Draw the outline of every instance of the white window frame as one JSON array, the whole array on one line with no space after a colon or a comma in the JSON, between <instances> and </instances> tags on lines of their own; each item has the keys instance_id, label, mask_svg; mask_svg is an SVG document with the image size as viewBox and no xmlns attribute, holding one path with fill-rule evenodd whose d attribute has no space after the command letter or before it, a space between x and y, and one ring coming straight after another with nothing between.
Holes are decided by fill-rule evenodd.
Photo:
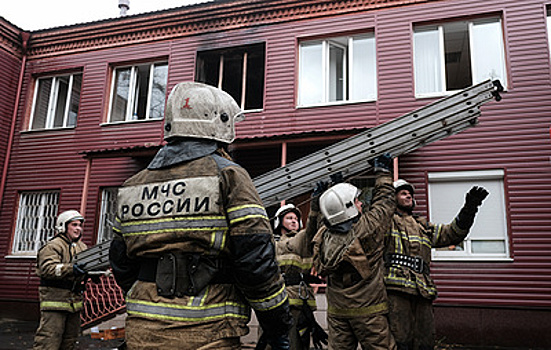
<instances>
[{"instance_id":1,"label":"white window frame","mask_svg":"<svg viewBox=\"0 0 551 350\"><path fill-rule=\"evenodd\" d=\"M300 42L299 47L299 69L297 107L301 107L373 101L377 99L377 88L376 45L374 33L368 33L359 35L336 37L318 40L305 40ZM370 49L374 53L369 57L363 57L367 60L365 64L371 77L366 95L361 98L353 99L351 90L353 86L351 77L354 77L354 40L369 40ZM306 81L307 77L304 74L305 67L310 64L305 59L303 48L321 46L321 69L323 71L319 73L321 78L321 101L310 102L306 95L311 91ZM331 58L330 56L332 47L337 47L344 51L342 79L342 85L343 93L342 100L332 100L331 95Z\"/></svg>"},{"instance_id":2,"label":"white window frame","mask_svg":"<svg viewBox=\"0 0 551 350\"><path fill-rule=\"evenodd\" d=\"M548 46L548 50L550 53L550 59L551 57L551 8L547 8L546 11L546 24L547 28Z\"/></svg>"},{"instance_id":3,"label":"white window frame","mask_svg":"<svg viewBox=\"0 0 551 350\"><path fill-rule=\"evenodd\" d=\"M137 121L160 120L163 118L151 118L150 115L153 82L155 67L160 66L167 66L167 79L164 85L166 90L168 79L168 62L164 61L155 62L140 64L129 66L120 66L113 69L109 102L108 123L121 123ZM126 110L124 116L124 120L112 121L113 116L112 111L115 96L117 92L116 89L117 71L130 69L130 79L128 89L128 93L126 97ZM139 80L137 79L138 73L138 67L142 66L149 66L149 74L146 106L144 119L138 119L136 113L137 101L141 96L136 96ZM160 114L164 116L164 106L163 109L163 113ZM165 101L166 99L166 92L165 94Z\"/></svg>"},{"instance_id":4,"label":"white window frame","mask_svg":"<svg viewBox=\"0 0 551 350\"><path fill-rule=\"evenodd\" d=\"M444 30L444 24L425 26L427 25L414 26L413 35L413 50L415 89L415 97L419 98L434 97L451 94L458 90L449 90L446 85L445 45ZM502 22L501 18L493 17L468 21L470 58L472 80L471 84L473 85L488 79L499 79L504 88L508 87L507 80L507 70L505 56L504 36ZM437 59L439 68L440 82L434 91L427 91L419 92L419 86L421 77L431 76L429 72L422 71L421 64L417 54L416 42L417 34L433 30L438 32L438 46L439 56ZM490 23L495 23L499 26L500 30L501 39L495 43L500 53L499 57L495 57L493 63L497 65L489 75L480 76L476 50L485 50L479 46L475 46L474 32L475 26L481 26ZM434 26L437 29L429 29Z\"/></svg>"},{"instance_id":5,"label":"white window frame","mask_svg":"<svg viewBox=\"0 0 551 350\"><path fill-rule=\"evenodd\" d=\"M19 196L19 202L13 243L11 253L14 256L35 257L39 249L51 238L55 235L55 224L57 216L59 201L59 190L49 191L23 192Z\"/></svg>"},{"instance_id":6,"label":"white window frame","mask_svg":"<svg viewBox=\"0 0 551 350\"><path fill-rule=\"evenodd\" d=\"M428 173L428 201L430 221L434 223L450 223L455 217L464 203L465 194L471 187L484 182L491 184L494 188L479 209L473 226L469 234L463 242L464 250L442 250L432 249L432 258L437 261L457 260L472 261L511 261L510 253L508 227L504 182L504 171L500 169L494 170L472 171L445 172ZM453 217L440 217L435 211L434 197L443 195L435 192L430 184L441 183L443 182L454 183L465 188L462 192L460 198L451 198L452 202L457 203L457 208L449 208L454 210ZM503 242L504 248L504 253L472 253L472 242L481 240L486 241L495 241ZM497 232L503 236L496 238L496 235L484 235L478 227L482 227L484 219L491 222L499 220L495 226L501 226L502 232ZM496 208L501 212L502 216L498 217L490 213L490 210Z\"/></svg>"},{"instance_id":7,"label":"white window frame","mask_svg":"<svg viewBox=\"0 0 551 350\"><path fill-rule=\"evenodd\" d=\"M101 198L100 211L99 215L100 221L98 227L97 244L107 241L113 238L113 234L112 229L115 220L117 207L117 199L118 187L107 187L102 189Z\"/></svg>"},{"instance_id":8,"label":"white window frame","mask_svg":"<svg viewBox=\"0 0 551 350\"><path fill-rule=\"evenodd\" d=\"M38 78L34 87L34 96L32 105L28 130L39 130L59 128L72 128L76 126L76 118L75 121L75 125L68 125L69 121L69 116L71 104L71 100L74 80L74 76L78 75L82 77L82 73L76 73L76 74L52 76ZM49 96L45 124L43 128L37 128L33 129L33 125L36 111L40 86L42 81L48 80L46 79L52 79L52 85ZM65 111L63 117L63 122L61 127L54 127L55 117L57 110L57 102L59 95L60 79L69 76L69 80L65 105ZM80 103L80 97L79 99L79 105Z\"/></svg>"}]
</instances>

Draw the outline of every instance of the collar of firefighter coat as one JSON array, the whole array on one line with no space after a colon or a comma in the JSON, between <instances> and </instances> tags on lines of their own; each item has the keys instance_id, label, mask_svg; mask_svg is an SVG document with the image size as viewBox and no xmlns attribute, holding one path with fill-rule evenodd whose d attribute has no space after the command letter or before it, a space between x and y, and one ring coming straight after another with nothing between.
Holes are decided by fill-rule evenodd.
<instances>
[{"instance_id":1,"label":"collar of firefighter coat","mask_svg":"<svg viewBox=\"0 0 551 350\"><path fill-rule=\"evenodd\" d=\"M179 139L169 143L161 148L149 165L148 169L153 170L160 169L179 164L188 161L200 158L213 153L217 150L218 146L217 142L213 140L199 139Z\"/></svg>"}]
</instances>

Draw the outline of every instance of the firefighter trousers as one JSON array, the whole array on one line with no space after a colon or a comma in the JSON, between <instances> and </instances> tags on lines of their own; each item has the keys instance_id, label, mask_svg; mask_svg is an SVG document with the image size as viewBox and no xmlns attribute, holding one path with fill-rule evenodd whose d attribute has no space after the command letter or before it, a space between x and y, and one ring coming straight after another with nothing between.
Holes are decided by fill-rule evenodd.
<instances>
[{"instance_id":1,"label":"firefighter trousers","mask_svg":"<svg viewBox=\"0 0 551 350\"><path fill-rule=\"evenodd\" d=\"M419 296L409 294L395 291L388 291L389 303L390 308L389 317L390 328L397 344L399 350L425 350L434 348L434 319L433 314L432 301Z\"/></svg>"},{"instance_id":2,"label":"firefighter trousers","mask_svg":"<svg viewBox=\"0 0 551 350\"><path fill-rule=\"evenodd\" d=\"M329 350L356 350L359 343L363 350L395 350L396 346L389 329L388 319L385 314L376 315L350 318L342 318L327 315L329 334Z\"/></svg>"},{"instance_id":3,"label":"firefighter trousers","mask_svg":"<svg viewBox=\"0 0 551 350\"><path fill-rule=\"evenodd\" d=\"M33 350L70 350L74 349L80 332L80 312L73 313L65 311L41 311L41 319L34 340Z\"/></svg>"}]
</instances>

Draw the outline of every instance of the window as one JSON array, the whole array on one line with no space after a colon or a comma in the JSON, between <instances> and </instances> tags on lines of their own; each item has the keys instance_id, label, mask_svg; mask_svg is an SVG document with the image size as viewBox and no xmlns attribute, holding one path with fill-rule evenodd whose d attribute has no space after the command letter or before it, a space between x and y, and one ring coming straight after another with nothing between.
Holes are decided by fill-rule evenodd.
<instances>
[{"instance_id":1,"label":"window","mask_svg":"<svg viewBox=\"0 0 551 350\"><path fill-rule=\"evenodd\" d=\"M548 48L551 52L551 8L547 8L547 28L548 44Z\"/></svg>"},{"instance_id":2,"label":"window","mask_svg":"<svg viewBox=\"0 0 551 350\"><path fill-rule=\"evenodd\" d=\"M264 79L265 71L265 43L227 49L197 52L196 81L218 87L231 95L244 110L257 110L263 108Z\"/></svg>"},{"instance_id":3,"label":"window","mask_svg":"<svg viewBox=\"0 0 551 350\"><path fill-rule=\"evenodd\" d=\"M138 65L127 67L116 67L114 71L111 91L109 121L112 122L123 122L139 120L162 119L164 114L168 69L168 64L164 62L162 63L157 63Z\"/></svg>"},{"instance_id":4,"label":"window","mask_svg":"<svg viewBox=\"0 0 551 350\"><path fill-rule=\"evenodd\" d=\"M488 79L499 79L503 86L507 86L504 47L501 22L498 18L445 23L440 25L424 26L414 26L414 64L415 90L417 96L424 96L437 95L447 91L460 90Z\"/></svg>"},{"instance_id":5,"label":"window","mask_svg":"<svg viewBox=\"0 0 551 350\"><path fill-rule=\"evenodd\" d=\"M109 188L103 188L101 196L101 205L99 217L100 221L98 230L97 241L98 244L109 240L113 238L113 234L112 229L113 225L114 225L117 207L117 194L118 188L111 187Z\"/></svg>"},{"instance_id":6,"label":"window","mask_svg":"<svg viewBox=\"0 0 551 350\"><path fill-rule=\"evenodd\" d=\"M28 130L50 129L76 126L80 98L82 79L82 74L71 74L37 79L35 89L30 121Z\"/></svg>"},{"instance_id":7,"label":"window","mask_svg":"<svg viewBox=\"0 0 551 350\"><path fill-rule=\"evenodd\" d=\"M375 100L377 96L376 61L375 48L375 39L372 33L359 36L345 36L322 40L307 41L301 42L299 56L299 82L298 105L302 106L322 104L345 101L358 101Z\"/></svg>"},{"instance_id":8,"label":"window","mask_svg":"<svg viewBox=\"0 0 551 350\"><path fill-rule=\"evenodd\" d=\"M20 196L12 254L17 255L27 255L34 256L40 247L44 245L47 241L55 235L55 223L58 210L59 191L45 191L43 192L29 192L21 193Z\"/></svg>"},{"instance_id":9,"label":"window","mask_svg":"<svg viewBox=\"0 0 551 350\"><path fill-rule=\"evenodd\" d=\"M450 223L456 216L464 203L465 195L472 186L482 186L488 190L490 194L484 201L478 212L473 226L465 241L459 245L433 250L433 257L442 259L467 259L480 260L505 259L509 257L509 252L503 176L504 172L500 170L454 172L444 173L429 173L429 189L428 193L429 199L430 221L436 223Z\"/></svg>"}]
</instances>

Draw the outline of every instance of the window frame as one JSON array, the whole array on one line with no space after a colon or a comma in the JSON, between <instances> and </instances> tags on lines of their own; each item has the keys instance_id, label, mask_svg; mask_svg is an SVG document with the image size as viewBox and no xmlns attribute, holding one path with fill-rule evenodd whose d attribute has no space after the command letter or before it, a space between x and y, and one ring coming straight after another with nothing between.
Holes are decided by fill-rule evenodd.
<instances>
[{"instance_id":1,"label":"window frame","mask_svg":"<svg viewBox=\"0 0 551 350\"><path fill-rule=\"evenodd\" d=\"M496 44L500 52L499 57L494 59L493 63L498 63L501 77L492 77L492 79L499 78L502 85L506 90L508 85L508 72L506 54L505 35L503 25L503 20L501 16L490 16L486 17L481 17L464 20L454 20L444 21L434 24L413 24L412 29L413 62L414 92L416 98L424 98L439 97L453 94L462 89L448 89L447 85L446 54L445 47L446 43L444 35L444 26L463 22L467 23L469 52L469 61L471 73L471 85L479 83L487 79L478 80L477 78L479 67L478 59L475 51L475 39L473 37L474 27L480 25L491 23L497 23L500 29L500 41ZM426 72L419 73L417 63L419 60L416 51L416 34L423 32L427 32L431 27L435 27L438 34L438 45L439 57L437 58L440 69L440 91L419 92L419 80L418 76L422 75L426 76Z\"/></svg>"},{"instance_id":2,"label":"window frame","mask_svg":"<svg viewBox=\"0 0 551 350\"><path fill-rule=\"evenodd\" d=\"M212 85L227 92L232 96L239 106L245 112L259 112L264 110L265 104L265 98L264 93L266 86L266 42L262 42L230 47L226 47L218 49L201 50L196 52L197 60L195 68L195 81ZM224 57L241 54L241 75L240 98L234 97L232 92L224 90L225 62ZM259 75L262 74L262 91L260 95L262 99L260 108L253 108L247 109L246 102L247 104L248 80L248 75ZM216 84L212 84L201 76L206 74L200 70L206 68L200 64L207 61L208 58L217 57L218 59L218 78ZM249 59L249 55L252 55L261 53L263 60L263 70L260 72L251 73L248 63Z\"/></svg>"},{"instance_id":3,"label":"window frame","mask_svg":"<svg viewBox=\"0 0 551 350\"><path fill-rule=\"evenodd\" d=\"M97 239L96 244L104 242L113 238L112 225L113 227L116 215L117 207L117 195L119 187L105 187L101 189L99 201L99 206L98 215L99 219L97 231ZM112 209L112 212L107 212L110 205Z\"/></svg>"},{"instance_id":4,"label":"window frame","mask_svg":"<svg viewBox=\"0 0 551 350\"><path fill-rule=\"evenodd\" d=\"M35 81L33 92L33 100L31 108L28 126L26 131L51 130L59 129L76 128L80 108L80 104L82 89L83 73L79 72L73 73L52 75L37 77ZM37 106L41 82L44 82L49 79L53 80L50 88L44 126L40 128L33 128L37 111ZM61 79L66 77L70 78L67 86L66 99L64 106L63 121L61 126L54 126L58 107L58 103L60 84ZM67 125L70 121L69 117L71 110L71 106L73 91L75 76L80 76L81 85L80 85L77 110L74 125Z\"/></svg>"},{"instance_id":5,"label":"window frame","mask_svg":"<svg viewBox=\"0 0 551 350\"><path fill-rule=\"evenodd\" d=\"M464 244L465 249L461 251L451 251L432 249L432 257L434 261L512 261L510 245L510 230L508 222L507 203L505 184L505 172L501 169L493 170L461 171L428 173L427 205L431 222L442 222L435 215L433 211L434 204L433 204L431 184L446 182L460 184L463 182L470 182L467 190L478 182L493 181L499 193L492 192L479 209L472 229L465 239ZM477 221L484 220L486 210L483 208L489 206L493 208L497 203L502 209L501 225L503 229L501 238L492 237L488 235L478 235L473 239L472 235L477 233ZM472 250L472 242L476 241L496 241L503 242L505 253L474 253ZM457 204L457 214L463 205L464 195Z\"/></svg>"},{"instance_id":6,"label":"window frame","mask_svg":"<svg viewBox=\"0 0 551 350\"><path fill-rule=\"evenodd\" d=\"M116 66L112 67L112 73L111 77L109 101L107 117L107 124L114 124L162 120L164 117L164 109L166 105L168 80L169 64L167 60L157 60L147 62ZM152 91L155 69L158 66L166 66L166 80L164 85L165 91L163 109L160 118L151 118L151 109ZM126 96L126 106L124 114L124 120L119 120L113 121L113 106L117 92L117 73L130 68L130 76L128 86L128 92ZM135 118L137 107L138 109L137 101L139 101L139 92L136 100L139 79L137 79L139 71L139 67L144 67L148 66L149 73L148 78L147 98L145 106L145 114L143 119Z\"/></svg>"},{"instance_id":7,"label":"window frame","mask_svg":"<svg viewBox=\"0 0 551 350\"><path fill-rule=\"evenodd\" d=\"M36 257L39 249L50 239L55 235L55 224L59 208L60 190L45 190L43 191L23 191L19 193L19 200L14 230L12 245L10 252L10 256L19 257ZM31 219L29 223L25 223L32 206L27 204L33 200L32 196L38 196L39 204L38 208L39 213L35 215L31 215ZM26 238L32 238L31 243L27 244L34 244L34 249L18 249L17 247L21 241ZM48 196L52 196L53 202L47 204ZM44 222L51 222L47 226ZM36 226L29 229L28 226ZM48 211L50 215L45 215ZM21 227L25 224L26 228Z\"/></svg>"},{"instance_id":8,"label":"window frame","mask_svg":"<svg viewBox=\"0 0 551 350\"><path fill-rule=\"evenodd\" d=\"M376 101L378 97L378 89L376 39L374 31L370 31L359 34L334 36L319 39L304 39L299 42L298 47L298 73L297 108L311 107ZM317 46L321 47L321 84L323 85L321 89L321 101L317 102L309 102L307 97L304 91L310 91L306 86L306 77L303 77L305 60L304 48ZM369 81L369 87L366 96L356 98L350 97L355 94L352 91L354 84L353 74L356 66L354 60L355 56L354 51L356 48L355 41L368 40L369 49L372 49L373 54L366 58L367 61L364 66L372 75L372 80ZM331 93L333 86L338 87L339 83L332 84L332 71L331 48L336 47L343 50L342 71L342 99L336 99L332 100Z\"/></svg>"}]
</instances>

